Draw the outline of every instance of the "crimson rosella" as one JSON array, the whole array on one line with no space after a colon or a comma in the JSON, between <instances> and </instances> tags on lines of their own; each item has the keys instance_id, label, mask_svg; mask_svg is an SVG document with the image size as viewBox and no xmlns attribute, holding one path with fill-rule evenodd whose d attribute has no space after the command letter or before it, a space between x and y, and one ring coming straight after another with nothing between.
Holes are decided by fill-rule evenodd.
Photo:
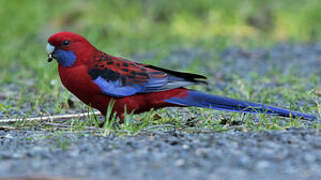
<instances>
[{"instance_id":1,"label":"crimson rosella","mask_svg":"<svg viewBox=\"0 0 321 180\"><path fill-rule=\"evenodd\" d=\"M209 94L193 90L187 89L186 86L198 84L206 84L205 77L201 75L174 71L151 65L133 62L126 59L109 55L97 49L83 37L77 34L70 32L59 32L51 36L48 40L47 49L49 63L54 57L57 61L59 74L63 85L83 102L88 105L99 110L102 115L106 115L107 109L109 104L112 99L114 100L113 110L123 122L123 114L126 108L127 113L139 113L147 111L151 109L157 109L165 107L185 107L192 106L237 112L252 113L263 113L276 115L286 117L299 117L305 119L314 119L314 116L276 107L248 102Z\"/></svg>"}]
</instances>

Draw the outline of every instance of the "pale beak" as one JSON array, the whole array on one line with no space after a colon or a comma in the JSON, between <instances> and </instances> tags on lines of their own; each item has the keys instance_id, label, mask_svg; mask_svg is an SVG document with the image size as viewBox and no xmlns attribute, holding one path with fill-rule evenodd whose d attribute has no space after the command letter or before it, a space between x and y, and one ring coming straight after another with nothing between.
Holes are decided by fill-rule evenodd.
<instances>
[{"instance_id":1,"label":"pale beak","mask_svg":"<svg viewBox=\"0 0 321 180\"><path fill-rule=\"evenodd\" d=\"M49 42L46 47L46 50L48 54L48 62L51 62L53 60L54 56L53 54L54 54L55 49L54 45L53 47Z\"/></svg>"}]
</instances>

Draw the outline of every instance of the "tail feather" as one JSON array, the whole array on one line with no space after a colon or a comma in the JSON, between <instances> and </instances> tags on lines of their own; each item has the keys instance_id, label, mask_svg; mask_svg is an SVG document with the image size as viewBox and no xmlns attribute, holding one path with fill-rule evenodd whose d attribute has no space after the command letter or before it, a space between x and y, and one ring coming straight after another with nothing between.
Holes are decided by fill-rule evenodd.
<instances>
[{"instance_id":1,"label":"tail feather","mask_svg":"<svg viewBox=\"0 0 321 180\"><path fill-rule=\"evenodd\" d=\"M296 118L298 117L311 120L315 119L315 116L311 115L288 110L276 107L265 105L248 102L219 96L198 92L199 91L188 90L188 95L183 97L175 97L165 100L166 102L178 105L187 106L192 106L208 108L222 110L232 111L236 112L255 113L264 113L286 117L292 117Z\"/></svg>"}]
</instances>

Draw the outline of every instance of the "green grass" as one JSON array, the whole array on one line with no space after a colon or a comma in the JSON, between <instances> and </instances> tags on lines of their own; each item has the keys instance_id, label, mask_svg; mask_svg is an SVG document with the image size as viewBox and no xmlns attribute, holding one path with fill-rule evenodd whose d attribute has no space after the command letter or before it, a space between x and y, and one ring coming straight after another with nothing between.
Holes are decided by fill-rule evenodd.
<instances>
[{"instance_id":1,"label":"green grass","mask_svg":"<svg viewBox=\"0 0 321 180\"><path fill-rule=\"evenodd\" d=\"M58 76L56 63L47 63L45 48L47 39L52 33L64 30L72 31L83 35L100 49L117 56L130 57L134 55L152 52L154 59L143 59L144 62L156 65L174 49L199 48L209 51L215 50L219 52L230 46L241 46L246 48L269 47L278 42L283 41L302 43L320 41L321 37L321 8L319 0L304 0L300 1L286 0L265 0L261 1L253 0L240 1L234 0L191 0L187 2L183 0L111 0L107 1L99 0L91 1L79 0L51 0L45 1L21 0L0 0L0 53L1 57L0 66L0 93L9 93L5 100L0 102L0 113L13 119L11 112L23 112L25 118L34 114L57 114L68 113L75 109L86 110L87 108L62 87ZM130 134L134 134L155 128L166 130L173 128L187 131L190 128L204 128L216 131L228 130L236 123L244 124L243 130L282 129L290 127L302 127L302 121L294 119L287 120L263 115L259 117L260 122L256 123L252 122L253 117L249 115L241 115L237 113L229 113L197 108L189 108L183 113L164 109L134 116L130 113L123 124L117 125L112 122L105 123L104 130L109 131L126 132ZM294 109L314 112L318 110L313 100L317 98L315 94L307 92L304 86L305 78L299 78L292 74L281 76L281 72L272 72L264 78L253 72L251 81L235 76L231 81L231 86L224 90L213 90L212 93L269 104L277 101L276 95L283 95L290 104L295 104L296 100L311 102L311 107L293 107ZM85 121L81 119L72 119L67 124L72 131L82 130L89 126L98 127L97 117L92 116ZM222 59L217 57L206 64L202 64L197 59L185 69L180 70L199 73L199 67L206 67L214 71ZM272 81L282 84L291 84L291 88L277 88L260 90L259 83L267 83ZM40 125L36 123L16 123L19 128L27 128ZM319 77L313 74L307 78L317 86L320 81ZM75 102L74 109L68 106L68 98ZM314 124L311 128L320 129L320 124ZM51 126L43 125L43 129L48 130ZM236 94L232 87L239 89ZM195 87L200 90L204 87ZM8 85L14 85L13 89Z\"/></svg>"}]
</instances>

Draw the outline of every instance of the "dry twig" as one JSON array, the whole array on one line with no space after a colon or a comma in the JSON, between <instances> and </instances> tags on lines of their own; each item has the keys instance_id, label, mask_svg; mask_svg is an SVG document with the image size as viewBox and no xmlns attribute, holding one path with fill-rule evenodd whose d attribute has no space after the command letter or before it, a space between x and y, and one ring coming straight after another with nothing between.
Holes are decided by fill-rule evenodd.
<instances>
[{"instance_id":1,"label":"dry twig","mask_svg":"<svg viewBox=\"0 0 321 180\"><path fill-rule=\"evenodd\" d=\"M78 118L87 117L91 115L98 115L101 113L99 112L87 112L87 113L69 114L60 115L46 116L37 117L27 118L20 118L4 119L0 119L0 123L13 123L21 121L53 121L58 119L60 120L65 119Z\"/></svg>"}]
</instances>

